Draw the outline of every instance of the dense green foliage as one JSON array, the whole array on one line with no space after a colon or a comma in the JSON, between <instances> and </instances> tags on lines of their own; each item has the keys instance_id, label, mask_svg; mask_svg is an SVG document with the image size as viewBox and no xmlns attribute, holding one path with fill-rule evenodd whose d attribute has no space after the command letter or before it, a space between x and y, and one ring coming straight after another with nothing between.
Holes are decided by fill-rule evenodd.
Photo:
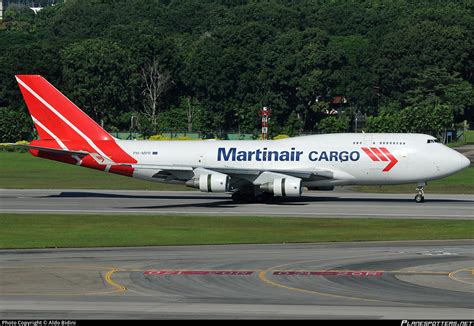
<instances>
[{"instance_id":1,"label":"dense green foliage","mask_svg":"<svg viewBox=\"0 0 474 326\"><path fill-rule=\"evenodd\" d=\"M100 0L70 0L65 3L47 7L35 15L30 9L12 5L7 10L0 34L0 136L2 141L14 141L25 137L25 128L24 105L14 79L16 73L42 74L96 120L112 131L129 129L133 119L139 131L149 135L165 130L184 130L219 135L224 131L255 133L259 126L258 111L264 105L272 108L271 135L282 133L293 135L303 132L336 132L353 129L355 114L369 116L365 131L425 132L438 135L458 121L474 121L474 62L473 1L448 1L368 0L364 1L214 0L132 0L122 1ZM152 100L147 95L144 76L149 75L155 62L164 84ZM327 112L334 108L330 100L337 96L345 97L337 118L328 117ZM12 130L11 117L18 117L23 126Z\"/></svg>"}]
</instances>

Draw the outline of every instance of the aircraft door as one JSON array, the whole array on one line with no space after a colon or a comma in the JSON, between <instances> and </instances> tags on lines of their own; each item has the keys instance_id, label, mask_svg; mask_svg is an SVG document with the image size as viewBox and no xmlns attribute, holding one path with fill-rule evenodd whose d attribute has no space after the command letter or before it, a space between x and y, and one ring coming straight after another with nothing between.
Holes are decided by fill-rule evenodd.
<instances>
[{"instance_id":1,"label":"aircraft door","mask_svg":"<svg viewBox=\"0 0 474 326\"><path fill-rule=\"evenodd\" d=\"M372 146L373 144L373 135L371 134L364 134L363 145L366 146Z\"/></svg>"}]
</instances>

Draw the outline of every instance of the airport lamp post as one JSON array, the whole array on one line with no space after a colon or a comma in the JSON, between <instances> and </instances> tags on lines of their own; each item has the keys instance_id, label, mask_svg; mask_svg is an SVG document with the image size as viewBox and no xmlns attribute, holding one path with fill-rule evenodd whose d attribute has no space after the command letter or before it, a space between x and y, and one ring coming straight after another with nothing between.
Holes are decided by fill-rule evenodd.
<instances>
[{"instance_id":1,"label":"airport lamp post","mask_svg":"<svg viewBox=\"0 0 474 326\"><path fill-rule=\"evenodd\" d=\"M363 116L360 111L357 111L355 115L354 123L355 127L355 133L359 132L358 131L358 124L360 120L364 120L360 118L363 118Z\"/></svg>"},{"instance_id":2,"label":"airport lamp post","mask_svg":"<svg viewBox=\"0 0 474 326\"><path fill-rule=\"evenodd\" d=\"M269 117L271 113L271 109L265 106L260 111L260 115L262 118L262 140L268 140L268 125Z\"/></svg>"}]
</instances>

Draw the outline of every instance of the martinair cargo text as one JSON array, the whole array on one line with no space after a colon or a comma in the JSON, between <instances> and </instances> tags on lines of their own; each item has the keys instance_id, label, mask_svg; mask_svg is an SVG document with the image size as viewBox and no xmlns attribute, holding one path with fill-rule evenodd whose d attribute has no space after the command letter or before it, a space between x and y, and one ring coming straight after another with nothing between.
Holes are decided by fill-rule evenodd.
<instances>
[{"instance_id":1,"label":"martinair cargo text","mask_svg":"<svg viewBox=\"0 0 474 326\"><path fill-rule=\"evenodd\" d=\"M442 178L466 168L471 163L468 159L456 151L441 144L433 136L421 134L332 134L305 136L277 140L259 141L224 141L216 140L194 141L144 141L122 140L114 138L42 77L37 75L18 75L16 78L40 138L26 146L33 155L40 157L150 181L172 183L182 183L205 192L230 192L234 201L252 201L267 198L291 196L301 196L304 187L313 190L331 190L334 186L349 185L376 185L414 183L418 184L415 201L424 202L423 188L427 181Z\"/></svg>"}]
</instances>

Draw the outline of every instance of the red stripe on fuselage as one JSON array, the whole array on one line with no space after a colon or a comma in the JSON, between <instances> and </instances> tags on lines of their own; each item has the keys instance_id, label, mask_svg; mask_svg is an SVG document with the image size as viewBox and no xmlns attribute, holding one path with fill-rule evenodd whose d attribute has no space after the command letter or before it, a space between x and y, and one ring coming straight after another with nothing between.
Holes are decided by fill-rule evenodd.
<instances>
[{"instance_id":1,"label":"red stripe on fuselage","mask_svg":"<svg viewBox=\"0 0 474 326\"><path fill-rule=\"evenodd\" d=\"M398 161L386 148L382 147L379 149L389 158L390 162L383 170L383 172L387 172L391 170L398 162Z\"/></svg>"},{"instance_id":2,"label":"red stripe on fuselage","mask_svg":"<svg viewBox=\"0 0 474 326\"><path fill-rule=\"evenodd\" d=\"M375 153L376 156L382 161L388 161L388 160L382 153L378 148L373 147L369 148L371 149L373 153Z\"/></svg>"},{"instance_id":3,"label":"red stripe on fuselage","mask_svg":"<svg viewBox=\"0 0 474 326\"><path fill-rule=\"evenodd\" d=\"M376 155L375 155L371 152L369 148L363 147L362 146L362 150L374 161L379 161L379 160Z\"/></svg>"}]
</instances>

